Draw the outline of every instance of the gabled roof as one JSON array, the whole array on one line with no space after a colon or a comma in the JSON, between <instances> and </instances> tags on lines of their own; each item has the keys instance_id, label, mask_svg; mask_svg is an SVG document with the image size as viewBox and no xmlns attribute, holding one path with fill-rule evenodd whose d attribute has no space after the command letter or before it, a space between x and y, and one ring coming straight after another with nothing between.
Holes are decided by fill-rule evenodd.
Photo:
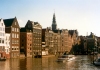
<instances>
[{"instance_id":1,"label":"gabled roof","mask_svg":"<svg viewBox=\"0 0 100 70\"><path fill-rule=\"evenodd\" d=\"M2 19L1 17L0 21L4 20Z\"/></svg>"},{"instance_id":2,"label":"gabled roof","mask_svg":"<svg viewBox=\"0 0 100 70\"><path fill-rule=\"evenodd\" d=\"M68 31L70 35L73 35L74 33L78 35L78 34L77 30L70 30Z\"/></svg>"},{"instance_id":3,"label":"gabled roof","mask_svg":"<svg viewBox=\"0 0 100 70\"><path fill-rule=\"evenodd\" d=\"M26 29L23 27L24 28L20 28L20 32L26 32Z\"/></svg>"},{"instance_id":4,"label":"gabled roof","mask_svg":"<svg viewBox=\"0 0 100 70\"><path fill-rule=\"evenodd\" d=\"M34 25L39 24L38 22L34 22Z\"/></svg>"},{"instance_id":5,"label":"gabled roof","mask_svg":"<svg viewBox=\"0 0 100 70\"><path fill-rule=\"evenodd\" d=\"M62 30L53 30L54 33L56 33L60 32L61 34Z\"/></svg>"},{"instance_id":6,"label":"gabled roof","mask_svg":"<svg viewBox=\"0 0 100 70\"><path fill-rule=\"evenodd\" d=\"M9 18L11 19L4 19L4 23L6 27L7 27L11 26L14 20L14 18Z\"/></svg>"}]
</instances>

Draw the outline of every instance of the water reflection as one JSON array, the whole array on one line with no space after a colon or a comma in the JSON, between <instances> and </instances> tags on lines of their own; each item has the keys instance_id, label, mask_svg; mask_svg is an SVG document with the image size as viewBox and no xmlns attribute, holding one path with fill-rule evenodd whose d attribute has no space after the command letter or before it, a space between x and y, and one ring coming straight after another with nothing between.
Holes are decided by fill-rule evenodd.
<instances>
[{"instance_id":1,"label":"water reflection","mask_svg":"<svg viewBox=\"0 0 100 70\"><path fill-rule=\"evenodd\" d=\"M97 67L91 64L91 61L89 57L87 56L75 56L78 57L74 60L69 62L61 63L63 62L56 62L56 57L50 57L36 58L26 58L12 59L6 59L8 60L4 62L0 62L0 70L2 69L3 70L100 70L100 67Z\"/></svg>"},{"instance_id":2,"label":"water reflection","mask_svg":"<svg viewBox=\"0 0 100 70\"><path fill-rule=\"evenodd\" d=\"M9 59L10 64L9 68L10 66L10 70L19 70L20 66L19 68L19 62L20 64L19 59Z\"/></svg>"}]
</instances>

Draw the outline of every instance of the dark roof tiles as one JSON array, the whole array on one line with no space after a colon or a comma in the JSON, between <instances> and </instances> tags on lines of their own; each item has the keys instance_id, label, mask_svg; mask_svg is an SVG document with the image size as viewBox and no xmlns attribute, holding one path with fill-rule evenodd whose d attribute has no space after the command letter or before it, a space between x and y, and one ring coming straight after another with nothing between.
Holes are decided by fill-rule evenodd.
<instances>
[{"instance_id":1,"label":"dark roof tiles","mask_svg":"<svg viewBox=\"0 0 100 70\"><path fill-rule=\"evenodd\" d=\"M10 18L12 19L4 19L4 23L6 27L7 27L11 26L14 20L14 18Z\"/></svg>"},{"instance_id":2,"label":"dark roof tiles","mask_svg":"<svg viewBox=\"0 0 100 70\"><path fill-rule=\"evenodd\" d=\"M60 32L61 34L62 30L53 30L54 33L56 33Z\"/></svg>"},{"instance_id":3,"label":"dark roof tiles","mask_svg":"<svg viewBox=\"0 0 100 70\"><path fill-rule=\"evenodd\" d=\"M20 32L26 32L26 29L23 27L24 28L20 28Z\"/></svg>"}]
</instances>

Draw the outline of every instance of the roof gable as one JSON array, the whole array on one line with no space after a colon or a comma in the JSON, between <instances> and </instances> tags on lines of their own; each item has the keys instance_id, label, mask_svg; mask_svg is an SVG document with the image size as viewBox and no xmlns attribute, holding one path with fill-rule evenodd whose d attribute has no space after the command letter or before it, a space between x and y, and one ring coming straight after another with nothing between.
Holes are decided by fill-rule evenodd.
<instances>
[{"instance_id":1,"label":"roof gable","mask_svg":"<svg viewBox=\"0 0 100 70\"><path fill-rule=\"evenodd\" d=\"M14 20L14 18L10 18L12 19L4 19L4 23L6 27L12 26L12 24Z\"/></svg>"}]
</instances>

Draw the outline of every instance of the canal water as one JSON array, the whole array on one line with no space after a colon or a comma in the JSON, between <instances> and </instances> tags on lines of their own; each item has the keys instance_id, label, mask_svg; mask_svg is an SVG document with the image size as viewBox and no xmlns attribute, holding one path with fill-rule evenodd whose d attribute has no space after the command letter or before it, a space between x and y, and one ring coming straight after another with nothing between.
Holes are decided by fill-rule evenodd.
<instances>
[{"instance_id":1,"label":"canal water","mask_svg":"<svg viewBox=\"0 0 100 70\"><path fill-rule=\"evenodd\" d=\"M100 67L95 66L91 64L91 60L89 56L84 55L78 56L80 55L76 56L76 59L68 62L63 62L65 63L61 62L56 62L56 58L57 59L55 56L51 57L36 58L26 58L12 59L7 59L7 61L0 61L0 70L100 70Z\"/></svg>"}]
</instances>

